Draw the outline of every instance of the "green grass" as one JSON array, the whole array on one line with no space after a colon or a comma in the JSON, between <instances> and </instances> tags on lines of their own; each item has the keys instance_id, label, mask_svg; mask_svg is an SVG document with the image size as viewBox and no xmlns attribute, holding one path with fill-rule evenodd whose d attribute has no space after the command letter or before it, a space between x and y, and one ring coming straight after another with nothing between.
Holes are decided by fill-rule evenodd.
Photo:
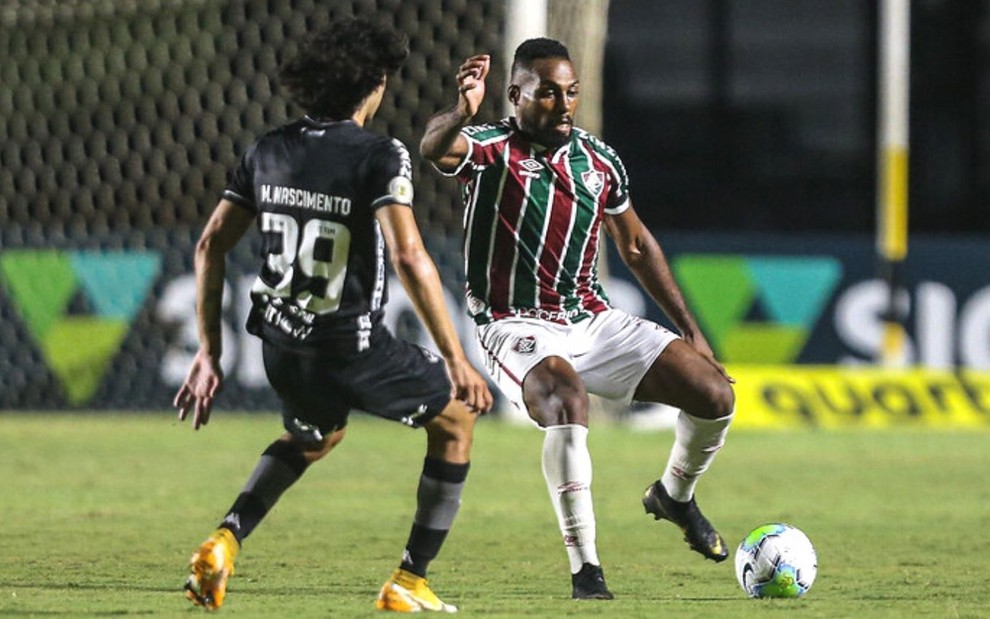
<instances>
[{"instance_id":1,"label":"green grass","mask_svg":"<svg viewBox=\"0 0 990 619\"><path fill-rule=\"evenodd\" d=\"M541 434L534 429L483 421L479 427L472 468L460 517L430 575L437 591L471 617L821 617L990 617L990 434L920 431L846 432L735 432L699 489L699 502L733 547L751 527L780 519L802 527L817 546L821 570L810 594L799 600L748 600L736 584L731 561L716 565L689 551L672 525L654 522L641 511L639 493L660 471L673 436L669 433L635 433L619 426L596 424L591 435L600 552L615 602L570 601L566 560L539 468ZM263 449L281 428L274 414L239 415L218 410L209 426L197 434L165 413L102 415L0 414L0 617L200 616L179 591L189 555L223 515ZM292 489L245 545L222 614L231 617L371 617L377 588L397 563L410 523L426 435L380 421L357 417L342 445Z\"/></svg>"}]
</instances>

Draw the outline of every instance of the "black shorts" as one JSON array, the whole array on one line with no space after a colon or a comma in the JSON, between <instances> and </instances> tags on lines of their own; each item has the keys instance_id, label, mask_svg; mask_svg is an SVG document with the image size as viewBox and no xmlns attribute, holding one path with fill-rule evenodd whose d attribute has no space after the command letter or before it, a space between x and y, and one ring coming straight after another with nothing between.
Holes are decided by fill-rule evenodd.
<instances>
[{"instance_id":1,"label":"black shorts","mask_svg":"<svg viewBox=\"0 0 990 619\"><path fill-rule=\"evenodd\" d=\"M282 400L284 424L287 430L303 439L316 440L346 426L350 410L355 409L414 427L419 427L440 413L449 404L451 387L442 359L421 347L396 338L384 328L372 338L372 346L366 351L344 356L321 356L288 351L267 342L263 345L264 364L269 381Z\"/></svg>"}]
</instances>

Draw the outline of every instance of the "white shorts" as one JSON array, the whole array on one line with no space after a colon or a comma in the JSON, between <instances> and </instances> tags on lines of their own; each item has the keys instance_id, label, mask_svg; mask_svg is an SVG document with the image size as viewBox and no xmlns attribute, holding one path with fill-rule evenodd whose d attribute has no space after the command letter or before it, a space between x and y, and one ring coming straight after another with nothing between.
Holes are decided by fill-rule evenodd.
<instances>
[{"instance_id":1,"label":"white shorts","mask_svg":"<svg viewBox=\"0 0 990 619\"><path fill-rule=\"evenodd\" d=\"M547 357L558 356L570 363L584 382L588 392L610 399L629 403L644 375L667 345L679 336L654 322L630 315L620 310L611 309L595 315L592 319L568 325L554 323L534 318L516 317L502 319L476 327L476 335L484 353L486 369L503 394L521 411L526 412L522 394L522 383L529 371Z\"/></svg>"}]
</instances>

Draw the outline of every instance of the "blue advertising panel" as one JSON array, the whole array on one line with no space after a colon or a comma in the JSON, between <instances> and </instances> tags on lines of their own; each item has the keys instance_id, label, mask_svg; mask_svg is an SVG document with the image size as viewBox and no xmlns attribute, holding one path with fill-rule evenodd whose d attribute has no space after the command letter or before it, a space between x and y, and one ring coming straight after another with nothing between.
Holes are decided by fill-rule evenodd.
<instances>
[{"instance_id":1,"label":"blue advertising panel","mask_svg":"<svg viewBox=\"0 0 990 619\"><path fill-rule=\"evenodd\" d=\"M887 286L880 275L872 239L865 236L705 235L657 234L691 308L722 361L735 364L852 364L873 362L879 357L884 314L888 306ZM925 367L990 369L990 238L926 237L912 238L903 272L903 287L896 299L906 320L908 363ZM614 302L666 323L659 309L644 296L615 252L610 250L609 269L612 280L607 285Z\"/></svg>"},{"instance_id":2,"label":"blue advertising panel","mask_svg":"<svg viewBox=\"0 0 990 619\"><path fill-rule=\"evenodd\" d=\"M167 409L197 347L192 256L197 232L186 228L151 234L79 236L43 230L0 229L0 409ZM878 275L871 239L847 237L661 234L657 235L693 311L722 361L735 366L846 365L872 362L879 354L887 291ZM990 238L913 238L904 270L904 289L900 299L907 317L908 353L912 364L939 369L990 370ZM218 407L275 410L278 404L265 379L259 341L243 329L259 249L253 234L229 258L224 310L224 367L227 379ZM610 248L606 289L616 307L667 322ZM392 279L386 323L403 337L431 345L400 285ZM446 298L469 356L480 367L482 358L473 337L473 326L463 308L460 279L449 275L444 278ZM433 243L451 248L435 258L442 265L457 264L455 242Z\"/></svg>"}]
</instances>

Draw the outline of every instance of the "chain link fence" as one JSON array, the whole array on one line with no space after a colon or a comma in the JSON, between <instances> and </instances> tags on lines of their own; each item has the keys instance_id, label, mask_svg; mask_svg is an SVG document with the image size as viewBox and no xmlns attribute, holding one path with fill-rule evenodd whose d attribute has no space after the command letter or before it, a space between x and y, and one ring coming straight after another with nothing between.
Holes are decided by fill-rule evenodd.
<instances>
[{"instance_id":1,"label":"chain link fence","mask_svg":"<svg viewBox=\"0 0 990 619\"><path fill-rule=\"evenodd\" d=\"M496 0L356 0L349 2L293 0L5 0L0 13L0 408L109 407L166 407L171 388L160 366L182 331L189 346L188 323L169 322L167 310L175 281L191 272L191 246L225 186L228 173L255 136L299 115L275 82L278 67L307 33L342 16L358 15L390 24L409 35L411 54L406 65L390 84L382 108L370 128L402 140L413 153L417 193L417 217L449 288L459 290L461 225L458 187L429 168L415 152L428 116L455 103L456 69L464 57L484 51L494 55L490 92L504 93L500 51L504 3ZM230 405L259 406L272 403L254 392L233 390ZM482 120L493 120L501 109L489 104ZM237 264L251 264L251 247L247 249Z\"/></svg>"}]
</instances>

